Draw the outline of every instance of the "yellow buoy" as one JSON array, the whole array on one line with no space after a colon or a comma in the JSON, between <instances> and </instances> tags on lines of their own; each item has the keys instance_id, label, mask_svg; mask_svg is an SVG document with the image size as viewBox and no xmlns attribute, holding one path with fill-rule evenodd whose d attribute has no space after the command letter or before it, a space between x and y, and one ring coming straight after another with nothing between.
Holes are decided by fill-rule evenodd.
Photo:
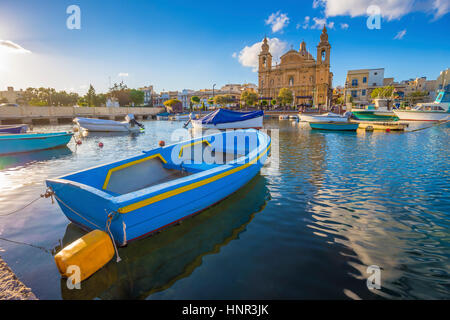
<instances>
[{"instance_id":1,"label":"yellow buoy","mask_svg":"<svg viewBox=\"0 0 450 320\"><path fill-rule=\"evenodd\" d=\"M112 241L108 234L106 232L99 230L94 230L73 242L56 254L54 258L59 271L62 276L67 278L73 275L75 270L79 270L79 275L73 279L79 279L80 282L86 279L109 262L113 257L115 252Z\"/></svg>"}]
</instances>

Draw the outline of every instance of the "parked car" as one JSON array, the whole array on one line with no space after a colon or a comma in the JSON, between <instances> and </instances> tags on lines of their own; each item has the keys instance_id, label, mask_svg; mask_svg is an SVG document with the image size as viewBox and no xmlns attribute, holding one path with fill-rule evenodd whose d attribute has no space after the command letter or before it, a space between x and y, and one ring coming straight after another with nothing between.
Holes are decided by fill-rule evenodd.
<instances>
[{"instance_id":1,"label":"parked car","mask_svg":"<svg viewBox=\"0 0 450 320\"><path fill-rule=\"evenodd\" d=\"M10 103L2 103L1 105L0 103L0 107L19 107L19 106L18 104Z\"/></svg>"}]
</instances>

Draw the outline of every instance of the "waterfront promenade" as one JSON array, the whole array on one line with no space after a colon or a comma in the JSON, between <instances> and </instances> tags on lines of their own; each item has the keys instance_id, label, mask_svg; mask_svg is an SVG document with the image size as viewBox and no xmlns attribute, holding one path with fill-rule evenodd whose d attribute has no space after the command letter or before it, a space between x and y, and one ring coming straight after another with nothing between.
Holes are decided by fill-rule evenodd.
<instances>
[{"instance_id":1,"label":"waterfront promenade","mask_svg":"<svg viewBox=\"0 0 450 320\"><path fill-rule=\"evenodd\" d=\"M161 112L164 112L164 108L156 107L61 107L41 106L37 107L31 106L21 106L17 107L0 107L0 124L15 124L19 123L30 124L54 124L71 122L74 117L85 117L115 120L122 120L128 114L134 114L138 120L149 119L153 116Z\"/></svg>"}]
</instances>

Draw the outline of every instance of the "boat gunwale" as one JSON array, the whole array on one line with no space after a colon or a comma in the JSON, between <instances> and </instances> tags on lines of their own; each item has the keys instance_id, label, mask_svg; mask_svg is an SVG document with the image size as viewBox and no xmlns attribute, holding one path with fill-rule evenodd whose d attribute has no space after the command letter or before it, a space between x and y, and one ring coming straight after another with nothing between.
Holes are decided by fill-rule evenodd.
<instances>
[{"instance_id":1,"label":"boat gunwale","mask_svg":"<svg viewBox=\"0 0 450 320\"><path fill-rule=\"evenodd\" d=\"M58 132L54 133L28 133L10 134L12 133L6 134L0 134L0 139L3 140L26 140L41 139L54 138L56 137L73 136L73 132ZM28 137L21 137L19 136L24 136L25 135ZM37 136L39 135L45 135L43 136Z\"/></svg>"}]
</instances>

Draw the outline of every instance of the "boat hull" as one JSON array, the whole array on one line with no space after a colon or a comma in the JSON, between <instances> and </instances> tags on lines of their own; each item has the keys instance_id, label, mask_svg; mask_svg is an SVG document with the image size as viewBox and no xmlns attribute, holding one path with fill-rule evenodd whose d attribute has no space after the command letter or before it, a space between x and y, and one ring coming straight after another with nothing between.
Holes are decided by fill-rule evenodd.
<instances>
[{"instance_id":1,"label":"boat hull","mask_svg":"<svg viewBox=\"0 0 450 320\"><path fill-rule=\"evenodd\" d=\"M8 133L15 134L24 133L28 130L28 126L26 125L0 125L0 134Z\"/></svg>"},{"instance_id":2,"label":"boat hull","mask_svg":"<svg viewBox=\"0 0 450 320\"><path fill-rule=\"evenodd\" d=\"M321 122L348 122L348 121L347 117L341 116L335 115L337 116L317 115L308 115L300 114L300 121L308 122L312 122L316 123Z\"/></svg>"},{"instance_id":3,"label":"boat hull","mask_svg":"<svg viewBox=\"0 0 450 320\"><path fill-rule=\"evenodd\" d=\"M329 122L327 123L323 122L319 122L313 123L315 122L309 122L311 129L320 130L342 131L356 131L359 125L358 123L353 123L333 122L335 123Z\"/></svg>"},{"instance_id":4,"label":"boat hull","mask_svg":"<svg viewBox=\"0 0 450 320\"><path fill-rule=\"evenodd\" d=\"M258 130L235 130L199 138L190 143L185 142L148 151L142 155L102 166L89 169L60 178L47 180L47 186L51 187L62 210L68 219L87 230L98 229L105 230L109 213L112 218L110 228L115 241L120 245L149 235L189 217L211 206L227 197L241 188L257 174L267 158L270 147L270 138ZM109 189L109 184L113 185L111 171L119 172L125 168L140 170L138 165L143 165L147 159L157 160L157 164L172 169L180 166L172 163L173 154L182 156L184 146L203 146L206 142L210 147L217 143L214 152L220 152L220 146L228 147L228 143L236 143L233 135L242 136L246 132L251 132L250 138L259 137L255 148L246 155L224 164L207 163L193 164L180 164L190 174L173 180L118 194ZM121 180L116 180L116 184L124 185L136 183L132 175L122 173ZM223 145L219 138L223 135L230 137ZM236 152L241 154L245 148L241 144ZM135 176L144 182L142 171ZM152 175L156 175L154 168L146 172Z\"/></svg>"},{"instance_id":5,"label":"boat hull","mask_svg":"<svg viewBox=\"0 0 450 320\"><path fill-rule=\"evenodd\" d=\"M450 113L448 112L433 112L409 110L395 110L394 112L399 119L405 121L443 121L450 120Z\"/></svg>"},{"instance_id":6,"label":"boat hull","mask_svg":"<svg viewBox=\"0 0 450 320\"><path fill-rule=\"evenodd\" d=\"M251 128L256 129L261 129L263 126L263 116L259 116L261 117L256 117L248 120L231 122L214 124L205 124L200 120L191 120L192 125L194 129L247 129Z\"/></svg>"},{"instance_id":7,"label":"boat hull","mask_svg":"<svg viewBox=\"0 0 450 320\"><path fill-rule=\"evenodd\" d=\"M49 149L65 146L70 140L73 134L68 132L58 132L56 133L44 133L22 134L0 135L0 155L16 153L30 152L33 151Z\"/></svg>"},{"instance_id":8,"label":"boat hull","mask_svg":"<svg viewBox=\"0 0 450 320\"><path fill-rule=\"evenodd\" d=\"M137 126L132 127L128 122L120 122L109 120L93 119L78 118L74 119L74 123L83 129L92 132L139 132L140 128Z\"/></svg>"},{"instance_id":9,"label":"boat hull","mask_svg":"<svg viewBox=\"0 0 450 320\"><path fill-rule=\"evenodd\" d=\"M353 115L360 120L367 121L393 121L398 120L398 117L396 116L394 112L373 111L363 110L365 111L352 111Z\"/></svg>"}]
</instances>

